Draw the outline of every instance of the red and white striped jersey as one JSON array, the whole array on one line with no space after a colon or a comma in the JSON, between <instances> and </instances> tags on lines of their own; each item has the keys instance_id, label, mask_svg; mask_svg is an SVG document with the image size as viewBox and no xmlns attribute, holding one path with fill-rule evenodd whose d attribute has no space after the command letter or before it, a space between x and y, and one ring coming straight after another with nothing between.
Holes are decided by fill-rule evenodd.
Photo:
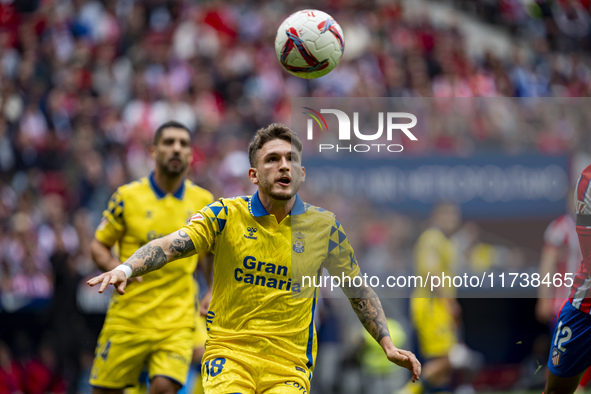
<instances>
[{"instance_id":1,"label":"red and white striped jersey","mask_svg":"<svg viewBox=\"0 0 591 394\"><path fill-rule=\"evenodd\" d=\"M575 227L575 220L572 214L564 214L550 223L544 234L544 244L545 248L549 247L557 249L558 257L556 264L555 270L552 274L560 274L564 280L564 273L570 273L574 275L580 265L582 259L582 255L580 250L579 239ZM558 312L565 298L569 297L570 289L565 287L556 287L553 295L554 301L554 310Z\"/></svg>"},{"instance_id":2,"label":"red and white striped jersey","mask_svg":"<svg viewBox=\"0 0 591 394\"><path fill-rule=\"evenodd\" d=\"M580 266L574 277L574 282L570 293L569 300L574 307L586 313L591 313L591 208L591 165L588 165L583 171L577 183L575 193L575 208L577 215L577 222L576 229L582 254L582 258Z\"/></svg>"}]
</instances>

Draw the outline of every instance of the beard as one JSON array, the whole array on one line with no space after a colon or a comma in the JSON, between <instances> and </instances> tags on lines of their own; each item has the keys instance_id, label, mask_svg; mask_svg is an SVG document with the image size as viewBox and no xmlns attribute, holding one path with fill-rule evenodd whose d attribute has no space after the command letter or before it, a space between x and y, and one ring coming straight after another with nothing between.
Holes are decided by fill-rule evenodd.
<instances>
[{"instance_id":1,"label":"beard","mask_svg":"<svg viewBox=\"0 0 591 394\"><path fill-rule=\"evenodd\" d=\"M274 192L273 191L269 193L269 196L274 199L280 201L287 201L291 199L292 197L291 193L287 191L282 193Z\"/></svg>"},{"instance_id":2,"label":"beard","mask_svg":"<svg viewBox=\"0 0 591 394\"><path fill-rule=\"evenodd\" d=\"M160 170L165 176L170 177L177 177L183 174L187 168L189 166L185 163L181 162L181 163L176 165L171 163L161 163L159 166Z\"/></svg>"},{"instance_id":3,"label":"beard","mask_svg":"<svg viewBox=\"0 0 591 394\"><path fill-rule=\"evenodd\" d=\"M269 196L275 200L282 201L286 201L290 200L293 196L291 190L287 190L275 191L274 188L275 183L271 182L267 180L260 179L258 187L260 192ZM293 185L291 189L293 190Z\"/></svg>"}]
</instances>

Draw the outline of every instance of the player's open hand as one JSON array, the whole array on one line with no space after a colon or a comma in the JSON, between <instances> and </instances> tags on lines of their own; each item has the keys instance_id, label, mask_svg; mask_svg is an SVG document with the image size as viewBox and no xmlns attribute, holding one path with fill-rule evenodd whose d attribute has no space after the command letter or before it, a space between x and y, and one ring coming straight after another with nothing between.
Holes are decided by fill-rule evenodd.
<instances>
[{"instance_id":1,"label":"player's open hand","mask_svg":"<svg viewBox=\"0 0 591 394\"><path fill-rule=\"evenodd\" d=\"M118 293L122 295L125 293L125 289L127 285L128 280L124 272L120 270L111 270L113 271L106 272L87 281L88 286L94 286L100 283L99 293L103 293L106 288L110 284L114 285Z\"/></svg>"},{"instance_id":2,"label":"player's open hand","mask_svg":"<svg viewBox=\"0 0 591 394\"><path fill-rule=\"evenodd\" d=\"M389 360L397 365L405 368L412 372L412 381L414 382L418 380L420 376L421 372L421 365L417 358L412 352L400 349L395 349L388 352L387 356Z\"/></svg>"}]
</instances>

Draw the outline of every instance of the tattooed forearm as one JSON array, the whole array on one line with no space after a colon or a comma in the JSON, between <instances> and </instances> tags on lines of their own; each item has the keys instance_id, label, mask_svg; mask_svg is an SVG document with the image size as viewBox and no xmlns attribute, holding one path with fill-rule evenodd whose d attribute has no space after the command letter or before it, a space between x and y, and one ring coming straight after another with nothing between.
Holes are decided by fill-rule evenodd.
<instances>
[{"instance_id":1,"label":"tattooed forearm","mask_svg":"<svg viewBox=\"0 0 591 394\"><path fill-rule=\"evenodd\" d=\"M196 249L190 237L184 231L180 230L177 233L178 237L175 238L169 246L169 251L171 255L175 258L182 258L187 256Z\"/></svg>"},{"instance_id":2,"label":"tattooed forearm","mask_svg":"<svg viewBox=\"0 0 591 394\"><path fill-rule=\"evenodd\" d=\"M140 276L154 270L161 268L169 261L189 256L195 253L195 247L189 236L184 231L178 231L167 236L154 240L137 250L124 264L132 269L132 277Z\"/></svg>"},{"instance_id":3,"label":"tattooed forearm","mask_svg":"<svg viewBox=\"0 0 591 394\"><path fill-rule=\"evenodd\" d=\"M390 337L385 316L379 299L373 290L367 288L363 298L350 298L350 302L359 319L366 329L378 343L385 337Z\"/></svg>"},{"instance_id":4,"label":"tattooed forearm","mask_svg":"<svg viewBox=\"0 0 591 394\"><path fill-rule=\"evenodd\" d=\"M156 246L151 243L148 243L136 251L124 264L128 266L132 269L132 276L136 277L157 269L158 269L167 263L167 258L164 252L160 246Z\"/></svg>"}]
</instances>

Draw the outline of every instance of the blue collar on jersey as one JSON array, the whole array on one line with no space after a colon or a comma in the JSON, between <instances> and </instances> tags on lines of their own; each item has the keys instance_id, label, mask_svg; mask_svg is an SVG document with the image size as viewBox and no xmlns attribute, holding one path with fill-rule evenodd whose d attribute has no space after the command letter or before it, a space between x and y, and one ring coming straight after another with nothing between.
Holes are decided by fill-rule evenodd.
<instances>
[{"instance_id":1,"label":"blue collar on jersey","mask_svg":"<svg viewBox=\"0 0 591 394\"><path fill-rule=\"evenodd\" d=\"M149 183L152 189L158 198L159 199L160 199L166 196L165 192L159 188L155 181L154 176L154 172L152 172L149 177ZM184 179L180 187L173 193L172 194L176 199L182 200L184 195L185 185Z\"/></svg>"},{"instance_id":2,"label":"blue collar on jersey","mask_svg":"<svg viewBox=\"0 0 591 394\"><path fill-rule=\"evenodd\" d=\"M257 191L251 198L250 201L249 206L251 214L256 217L260 217L265 216L269 214L264 207L260 199ZM297 193L296 196L296 200L289 215L298 215L304 213L306 209L305 205Z\"/></svg>"}]
</instances>

